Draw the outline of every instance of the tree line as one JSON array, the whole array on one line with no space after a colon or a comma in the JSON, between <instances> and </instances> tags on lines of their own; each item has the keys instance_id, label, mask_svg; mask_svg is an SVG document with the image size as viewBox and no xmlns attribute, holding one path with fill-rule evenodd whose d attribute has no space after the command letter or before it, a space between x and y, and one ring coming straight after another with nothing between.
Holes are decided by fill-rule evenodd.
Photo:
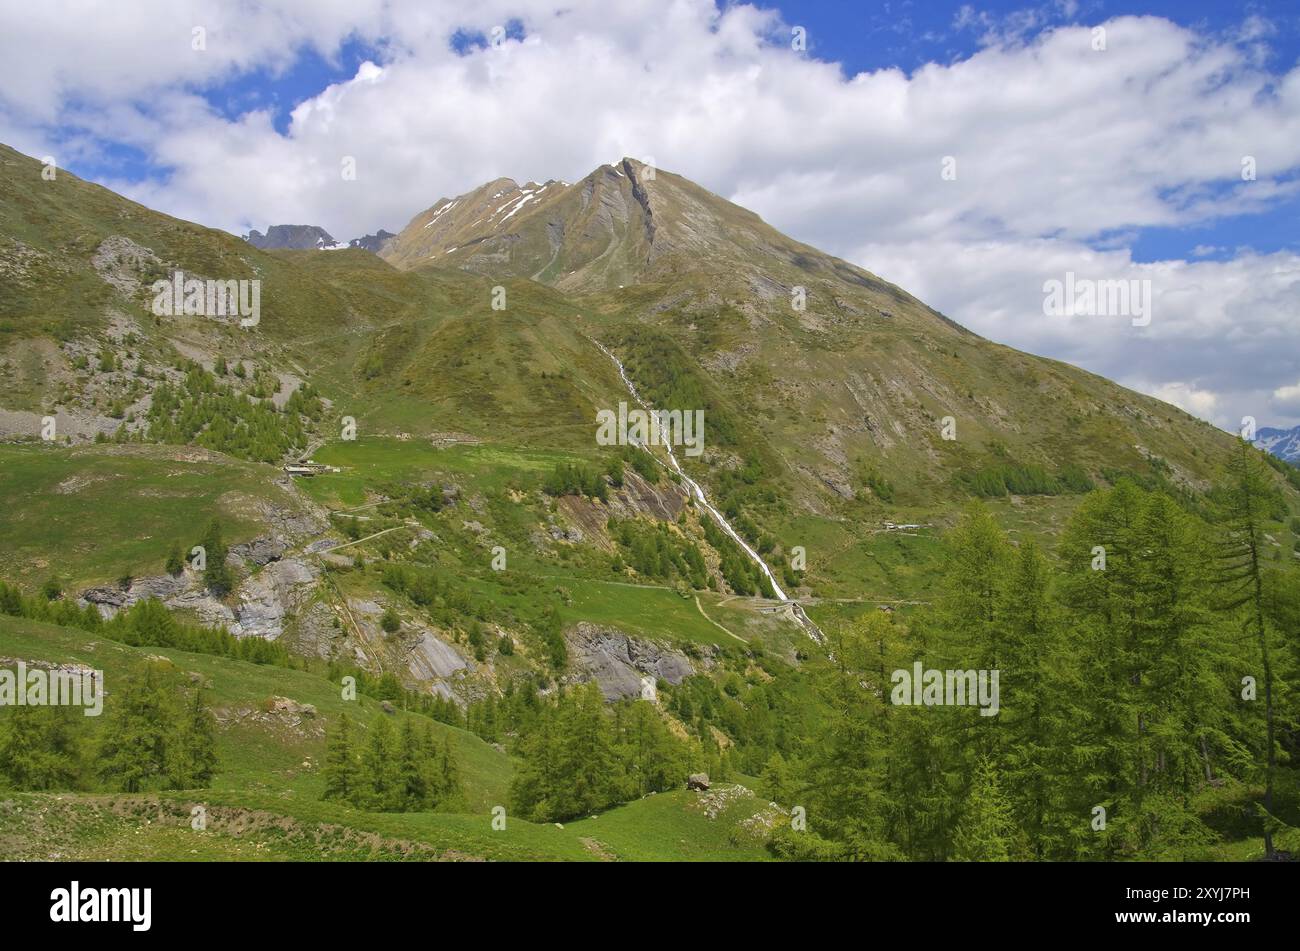
<instances>
[{"instance_id":1,"label":"tree line","mask_svg":"<svg viewBox=\"0 0 1300 951\"><path fill-rule=\"evenodd\" d=\"M0 784L11 789L27 791L117 791L131 793L160 788L173 789L207 788L216 771L215 722L199 685L188 691L178 688L169 672L147 661L121 679L102 687L106 690L102 727L77 706L9 706L0 722Z\"/></svg>"},{"instance_id":2,"label":"tree line","mask_svg":"<svg viewBox=\"0 0 1300 951\"><path fill-rule=\"evenodd\" d=\"M464 808L458 768L447 737L440 745L434 738L432 723L426 722L421 730L413 717L403 717L400 728L395 730L387 714L382 714L373 721L364 740L354 732L355 728L350 718L344 713L327 733L323 776L325 784L323 798L347 803L356 808L384 812L430 811L439 808L454 810Z\"/></svg>"},{"instance_id":3,"label":"tree line","mask_svg":"<svg viewBox=\"0 0 1300 951\"><path fill-rule=\"evenodd\" d=\"M772 841L777 854L797 858L956 860L1222 859L1224 841L1258 835L1267 855L1299 845L1300 805L1292 762L1299 751L1300 571L1268 559L1273 484L1256 451L1242 444L1213 502L1214 518L1207 521L1166 493L1126 482L1086 496L1063 532L1056 560L1027 539L1016 546L977 503L950 535L943 595L932 609L904 619L874 611L846 629L828 632L830 657L811 674L820 711L817 726L766 772L775 796L807 807L807 830L783 829ZM927 669L996 670L1000 675L1000 712L988 717L972 706L910 706L893 703L892 676L919 659Z\"/></svg>"}]
</instances>

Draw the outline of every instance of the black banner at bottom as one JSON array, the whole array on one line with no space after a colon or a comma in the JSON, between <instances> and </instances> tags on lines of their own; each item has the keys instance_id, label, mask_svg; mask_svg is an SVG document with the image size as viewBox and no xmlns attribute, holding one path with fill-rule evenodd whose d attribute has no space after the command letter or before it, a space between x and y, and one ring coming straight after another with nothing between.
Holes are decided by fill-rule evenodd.
<instances>
[{"instance_id":1,"label":"black banner at bottom","mask_svg":"<svg viewBox=\"0 0 1300 951\"><path fill-rule=\"evenodd\" d=\"M480 921L532 933L571 918L569 926L597 935L603 922L686 936L699 914L737 935L753 930L766 936L783 915L800 928L820 919L830 926L875 929L896 924L921 936L934 927L946 933L967 921L979 933L1070 935L1133 931L1182 938L1196 932L1220 941L1256 928L1280 928L1292 915L1282 902L1297 892L1293 864L965 865L961 864L767 865L642 865L403 864L220 864L42 863L0 865L0 887L9 922L19 928L134 938L185 936L329 937L374 936L376 926L403 920L412 925Z\"/></svg>"}]
</instances>

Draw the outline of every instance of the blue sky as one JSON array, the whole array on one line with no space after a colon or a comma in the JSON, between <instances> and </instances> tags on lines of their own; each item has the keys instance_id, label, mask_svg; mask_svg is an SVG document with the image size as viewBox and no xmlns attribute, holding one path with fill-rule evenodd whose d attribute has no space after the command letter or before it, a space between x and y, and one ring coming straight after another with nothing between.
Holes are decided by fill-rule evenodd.
<instances>
[{"instance_id":1,"label":"blue sky","mask_svg":"<svg viewBox=\"0 0 1300 951\"><path fill-rule=\"evenodd\" d=\"M1300 424L1300 228L1300 5L1291 0L1249 2L1045 0L729 3L712 0L512 0L352 0L348 2L149 0L88 10L68 0L0 7L0 140L165 212L237 233L278 224L319 224L341 241L382 228L398 231L420 211L496 177L578 180L599 164L630 155L679 173L757 212L781 230L893 280L977 332L1016 347L1075 363L1234 430L1245 414L1271 424ZM1151 281L1158 316L1146 327L1044 318L1042 285L1069 272L1095 278ZM795 26L806 31L807 49L790 48ZM949 182L938 171L949 158L961 172ZM1245 182L1239 170L1249 156L1258 176ZM354 181L339 178L346 160L359 169Z\"/></svg>"},{"instance_id":2,"label":"blue sky","mask_svg":"<svg viewBox=\"0 0 1300 951\"><path fill-rule=\"evenodd\" d=\"M775 4L785 21L807 29L809 55L839 65L845 77L885 69L900 69L910 73L928 63L949 63L970 57L989 44L991 35L1028 37L1050 27L1080 22L1091 23L1122 15L1157 16L1210 33L1229 35L1240 28L1244 14L1267 18L1273 25L1268 55L1271 65L1284 68L1300 62L1300 20L1294 0L1266 0L1240 6L1202 0L1149 0L1145 2L1077 2L1031 6L1012 0L973 4L948 0L890 0L878 3L860 3L849 0L808 0ZM327 55L308 43L299 45L289 65L241 70L219 80L194 85L193 90L219 115L233 121L251 110L270 109L277 133L289 133L290 113L300 103L354 76L363 61L383 63L392 55L384 43L349 35ZM1176 227L1125 229L1135 261L1146 262L1177 258L1225 261L1243 248L1262 253L1300 249L1300 196L1248 214L1228 215ZM81 157L70 167L85 178L118 181L166 181L170 169L143 150L109 140L102 142L99 154ZM483 47L489 39L484 31L468 27L453 34L447 44L461 54ZM514 18L503 25L509 39L521 39L528 31ZM1102 234L1091 239L1095 247L1106 247L1114 235Z\"/></svg>"}]
</instances>

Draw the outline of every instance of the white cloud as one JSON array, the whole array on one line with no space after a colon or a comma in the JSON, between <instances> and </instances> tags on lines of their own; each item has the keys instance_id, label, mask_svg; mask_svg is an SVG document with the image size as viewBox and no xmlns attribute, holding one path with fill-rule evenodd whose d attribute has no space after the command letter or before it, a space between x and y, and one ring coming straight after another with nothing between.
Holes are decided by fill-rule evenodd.
<instances>
[{"instance_id":1,"label":"white cloud","mask_svg":"<svg viewBox=\"0 0 1300 951\"><path fill-rule=\"evenodd\" d=\"M1209 419L1215 416L1219 407L1219 395L1209 391L1198 389L1194 386L1180 381L1161 383L1153 387L1152 395L1181 408L1190 413Z\"/></svg>"},{"instance_id":2,"label":"white cloud","mask_svg":"<svg viewBox=\"0 0 1300 951\"><path fill-rule=\"evenodd\" d=\"M343 239L383 226L397 230L416 212L497 176L573 180L616 155L644 156L758 212L785 232L871 268L986 336L1076 363L1183 405L1225 426L1243 413L1300 421L1300 408L1273 395L1298 377L1294 322L1300 290L1297 255L1285 253L1136 265L1127 250L1142 228L1183 226L1268 207L1299 189L1300 67L1279 76L1260 66L1270 24L1247 17L1231 37L1206 36L1155 17L1123 17L1107 21L1107 50L1094 52L1088 25L1039 32L1040 12L995 21L966 10L953 26L979 32L991 46L956 62L844 77L838 67L792 52L780 17L745 5L719 10L708 0L573 0L562 11L546 0L484 0L477 4L299 0L273 5L157 2L103 7L50 2L0 14L0 140L45 155L53 127L75 120L85 131L63 150L92 152L96 136L140 147L171 171L165 181L111 185L160 210L236 231L282 222L319 224ZM351 35L384 49L384 59L296 106L287 134L278 133L267 111L250 111L232 121L212 111L196 90L256 67L283 69L304 45L329 56ZM1152 326L1042 317L1042 281L1070 271L1087 276L1150 279L1156 298ZM527 39L459 56L448 45L457 27L485 31L514 17L523 21ZM207 24L207 51L190 50L191 28ZM344 156L356 157L357 181L344 181L339 167ZM1258 181L1240 180L1246 154L1258 160ZM957 159L957 181L939 177L945 156Z\"/></svg>"},{"instance_id":3,"label":"white cloud","mask_svg":"<svg viewBox=\"0 0 1300 951\"><path fill-rule=\"evenodd\" d=\"M1272 393L1272 405L1277 412L1294 416L1300 416L1300 380L1295 383L1278 387Z\"/></svg>"}]
</instances>

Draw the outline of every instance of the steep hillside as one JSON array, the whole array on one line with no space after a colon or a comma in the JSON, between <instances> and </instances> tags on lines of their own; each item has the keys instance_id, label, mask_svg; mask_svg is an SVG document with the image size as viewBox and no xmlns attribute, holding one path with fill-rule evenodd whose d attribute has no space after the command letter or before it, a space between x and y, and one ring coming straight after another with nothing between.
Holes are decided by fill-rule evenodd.
<instances>
[{"instance_id":1,"label":"steep hillside","mask_svg":"<svg viewBox=\"0 0 1300 951\"><path fill-rule=\"evenodd\" d=\"M1221 468L1231 437L1171 406L1064 364L1017 352L967 332L911 296L861 269L781 235L753 214L670 172L627 159L595 170L579 182L514 183L504 178L431 206L373 255L360 250L263 252L234 237L157 214L64 172L47 182L37 162L6 149L0 189L0 265L6 280L0 311L0 433L36 438L46 415L56 417L59 441L186 440L251 461L278 463L341 438L349 422L364 437L486 440L604 458L594 439L596 413L632 399L603 343L622 361L643 397L661 408L705 411L704 452L682 462L752 543L783 565L797 546L809 552L807 575L785 579L803 595L917 597L933 571L925 543L894 553L874 550L891 523L939 527L951 521L950 503L976 496L996 500L1007 520L1050 535L1084 490L1128 476L1202 492ZM154 314L151 284L179 272L193 277L261 281L260 319ZM201 404L203 387L229 390L243 419L233 433L165 424L153 404L163 385Z\"/></svg>"},{"instance_id":2,"label":"steep hillside","mask_svg":"<svg viewBox=\"0 0 1300 951\"><path fill-rule=\"evenodd\" d=\"M964 486L1003 466L1043 469L1053 478L1079 470L1095 481L1107 471L1167 476L1184 485L1205 487L1231 438L1180 410L1055 361L1029 356L983 340L868 272L785 237L754 215L669 172L628 159L596 170L578 183L518 186L500 179L457 199L445 199L417 217L381 254L402 268L456 266L496 281L525 276L560 289L594 320L592 334L617 344L636 380L660 402L706 391L708 418L716 423L704 462L726 468L757 460L809 513L834 514L839 503L870 492L862 476L878 469L907 501L964 493Z\"/></svg>"},{"instance_id":3,"label":"steep hillside","mask_svg":"<svg viewBox=\"0 0 1300 951\"><path fill-rule=\"evenodd\" d=\"M1168 405L1076 368L984 340L868 272L785 237L748 212L678 176L625 159L571 184L494 182L434 205L378 250L262 250L234 236L170 218L4 148L0 162L0 659L99 666L115 686L143 663L179 690L211 692L219 766L210 789L192 790L162 767L143 784L121 783L92 764L104 724L89 724L61 786L9 769L0 808L0 854L22 858L601 859L959 856L948 836L979 766L966 709L891 716L864 685L927 650L977 669L999 666L1009 630L1053 693L1050 720L1062 729L1014 760L1018 770L1043 748L1094 751L1093 726L1110 716L1146 757L1143 704L1183 717L1207 696L1227 705L1256 648L1240 609L1216 594L1206 547L1235 538L1237 564L1267 567L1258 604L1280 631L1294 629L1300 474L1243 446L1237 458L1249 524L1226 512L1222 475L1234 438ZM1173 822L1137 822L1138 831L1213 822L1215 833L1150 850L1064 831L1044 855L1154 857L1258 852L1252 821L1254 711L1222 709L1213 720L1165 719L1151 739L1178 743L1184 791L1211 767L1232 782L1206 786ZM432 739L408 742L404 781L325 795L326 735L348 710L367 746L339 753L340 771L380 775L393 753L379 724L415 717ZM705 414L701 452L598 439L598 413L643 406ZM1140 769L1107 775L1089 754L1050 778L1067 826ZM460 768L445 797L422 794L435 739ZM201 282L191 309L184 279L237 283L239 310L215 312ZM1189 651L1220 644L1190 679L1170 674L1168 637ZM195 801L209 807L213 826L194 837L185 822ZM823 843L787 833L798 802ZM1117 570L1099 574L1087 561L1100 536ZM1142 676L1105 659L1141 653ZM1290 792L1278 798L1283 822L1300 815ZM879 803L893 830L872 840ZM508 801L508 832L491 822ZM1138 632L1112 623L1141 616Z\"/></svg>"}]
</instances>

